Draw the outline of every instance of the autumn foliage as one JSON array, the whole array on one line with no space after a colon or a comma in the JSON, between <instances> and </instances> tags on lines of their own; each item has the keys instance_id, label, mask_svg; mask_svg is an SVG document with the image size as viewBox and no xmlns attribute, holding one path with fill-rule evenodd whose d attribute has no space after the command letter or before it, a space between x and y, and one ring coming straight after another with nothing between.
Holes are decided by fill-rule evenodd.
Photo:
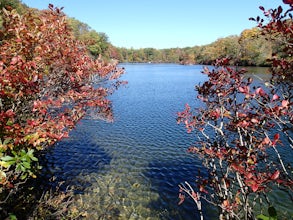
<instances>
[{"instance_id":1,"label":"autumn foliage","mask_svg":"<svg viewBox=\"0 0 293 220\"><path fill-rule=\"evenodd\" d=\"M35 178L35 168L37 168L37 160L36 152L41 150L68 136L69 132L82 117L90 111L101 118L112 120L111 103L106 97L120 84L116 79L124 72L114 64L106 63L100 58L94 61L89 55L85 45L75 39L66 21L66 17L62 10L50 5L48 10L40 11L30 11L20 16L16 11L2 9L3 27L0 33L0 168L0 181L1 191L15 189L21 181L25 181L30 176Z\"/></svg>"},{"instance_id":2,"label":"autumn foliage","mask_svg":"<svg viewBox=\"0 0 293 220\"><path fill-rule=\"evenodd\" d=\"M269 40L282 42L282 51L273 55L269 61L272 65L271 72L272 76L270 81L261 83L255 82L252 78L245 75L247 70L229 66L229 59L217 60L214 69L204 68L203 73L208 76L208 81L197 87L198 97L204 106L193 110L188 104L183 112L178 113L178 122L183 123L188 131L196 133L196 143L187 150L197 155L202 161L207 170L207 174L199 173L194 184L186 182L179 185L180 190L179 199L181 204L187 194L194 200L200 216L203 220L202 201L215 205L219 211L219 219L269 219L276 219L276 208L270 199L270 195L276 191L284 191L288 196L289 200L283 202L292 203L293 186L292 157L293 147L292 130L293 115L292 108L293 64L292 60L293 46L293 22L290 13L293 9L291 3L290 8L285 12L281 6L276 9L266 10L260 6L268 22L259 17L251 19L257 22L258 27L264 36L271 36ZM265 213L269 207L269 214ZM282 53L287 55L285 59Z\"/></svg>"}]
</instances>

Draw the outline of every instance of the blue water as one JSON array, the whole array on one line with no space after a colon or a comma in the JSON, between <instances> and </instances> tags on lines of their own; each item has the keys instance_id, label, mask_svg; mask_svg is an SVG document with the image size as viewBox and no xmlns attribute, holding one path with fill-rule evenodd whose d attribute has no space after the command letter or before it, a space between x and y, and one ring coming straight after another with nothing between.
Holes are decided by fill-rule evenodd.
<instances>
[{"instance_id":1,"label":"blue water","mask_svg":"<svg viewBox=\"0 0 293 220\"><path fill-rule=\"evenodd\" d=\"M113 103L115 121L111 123L99 120L89 119L82 120L72 132L69 138L59 143L47 153L46 157L49 174L57 177L56 182L65 181L67 185L74 186L77 193L76 200L76 205L86 212L87 219L198 219L195 207L189 199L178 207L178 184L187 180L192 183L198 173L198 169L204 170L197 158L186 152L188 146L192 144L194 140L192 135L187 133L183 126L176 123L177 112L182 111L185 104L200 105L196 99L195 85L206 80L206 76L201 74L202 66L198 65L192 66L185 66L173 64L121 64L127 70L122 80L128 80L128 85L122 87L110 97ZM208 219L212 219L215 215L215 209L206 205L205 209Z\"/></svg>"}]
</instances>

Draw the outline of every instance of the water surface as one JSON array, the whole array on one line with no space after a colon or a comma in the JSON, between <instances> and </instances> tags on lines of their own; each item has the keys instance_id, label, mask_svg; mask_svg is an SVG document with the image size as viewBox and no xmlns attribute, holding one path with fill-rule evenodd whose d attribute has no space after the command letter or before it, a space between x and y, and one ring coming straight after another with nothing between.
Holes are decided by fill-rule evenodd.
<instances>
[{"instance_id":1,"label":"water surface","mask_svg":"<svg viewBox=\"0 0 293 220\"><path fill-rule=\"evenodd\" d=\"M97 120L87 119L82 120L75 130L71 132L70 138L59 143L47 153L48 167L52 175L56 176L58 181L65 181L67 185L74 185L77 193L77 205L87 212L88 219L198 219L195 207L190 200L178 207L178 184L186 180L192 183L199 169L203 170L199 161L192 155L188 154L186 150L193 142L193 135L187 134L183 126L176 123L177 112L183 110L186 103L198 105L194 86L206 80L206 76L201 74L202 66L198 65L190 66L185 66L173 64L123 64L127 72L122 79L128 81L128 85L119 89L112 97L115 121L111 123ZM212 219L214 215L214 209L207 206L207 219Z\"/></svg>"}]
</instances>

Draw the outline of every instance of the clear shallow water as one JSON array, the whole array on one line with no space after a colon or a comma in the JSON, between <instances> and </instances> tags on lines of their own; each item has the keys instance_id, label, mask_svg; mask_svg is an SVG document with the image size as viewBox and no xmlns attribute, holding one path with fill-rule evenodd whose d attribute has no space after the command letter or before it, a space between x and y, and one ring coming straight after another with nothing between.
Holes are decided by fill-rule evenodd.
<instances>
[{"instance_id":1,"label":"clear shallow water","mask_svg":"<svg viewBox=\"0 0 293 220\"><path fill-rule=\"evenodd\" d=\"M112 97L115 119L114 123L108 123L103 121L84 119L71 134L70 138L59 143L46 154L47 163L49 174L57 177L56 182L65 181L66 185L74 185L77 193L77 206L86 211L88 219L197 219L195 207L189 199L182 205L178 207L178 184L186 180L192 182L197 174L198 169L202 169L200 162L193 156L187 153L186 149L194 142L192 135L187 134L183 126L176 123L177 112L183 110L185 103L197 105L196 94L193 87L207 78L201 74L202 66L184 66L172 64L123 64L127 72L122 79L128 81L128 85L119 89ZM208 210L208 219L213 219L215 209L206 206Z\"/></svg>"}]
</instances>

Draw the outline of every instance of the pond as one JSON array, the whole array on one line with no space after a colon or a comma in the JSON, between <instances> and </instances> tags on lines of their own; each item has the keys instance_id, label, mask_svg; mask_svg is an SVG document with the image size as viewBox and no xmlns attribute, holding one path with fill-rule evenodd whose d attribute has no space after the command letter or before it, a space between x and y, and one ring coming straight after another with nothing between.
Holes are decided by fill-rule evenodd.
<instances>
[{"instance_id":1,"label":"pond","mask_svg":"<svg viewBox=\"0 0 293 220\"><path fill-rule=\"evenodd\" d=\"M71 133L69 138L60 142L46 154L48 175L57 176L56 182L65 181L67 185L74 186L77 193L77 205L87 212L87 218L93 219L197 219L196 209L190 199L178 207L178 184L186 180L192 182L197 174L198 169L202 169L200 162L192 155L187 153L187 149L194 141L192 134L187 134L184 127L176 123L177 112L182 111L186 103L199 106L194 89L194 86L207 79L201 72L203 67L199 65L187 66L172 64L121 64L126 70L126 74L121 78L128 81L128 85L122 87L110 97L113 103L115 121L111 123L99 120L83 119ZM207 219L211 219L215 216L213 207L207 207ZM259 71L264 74L267 69L249 69L250 72Z\"/></svg>"}]
</instances>

